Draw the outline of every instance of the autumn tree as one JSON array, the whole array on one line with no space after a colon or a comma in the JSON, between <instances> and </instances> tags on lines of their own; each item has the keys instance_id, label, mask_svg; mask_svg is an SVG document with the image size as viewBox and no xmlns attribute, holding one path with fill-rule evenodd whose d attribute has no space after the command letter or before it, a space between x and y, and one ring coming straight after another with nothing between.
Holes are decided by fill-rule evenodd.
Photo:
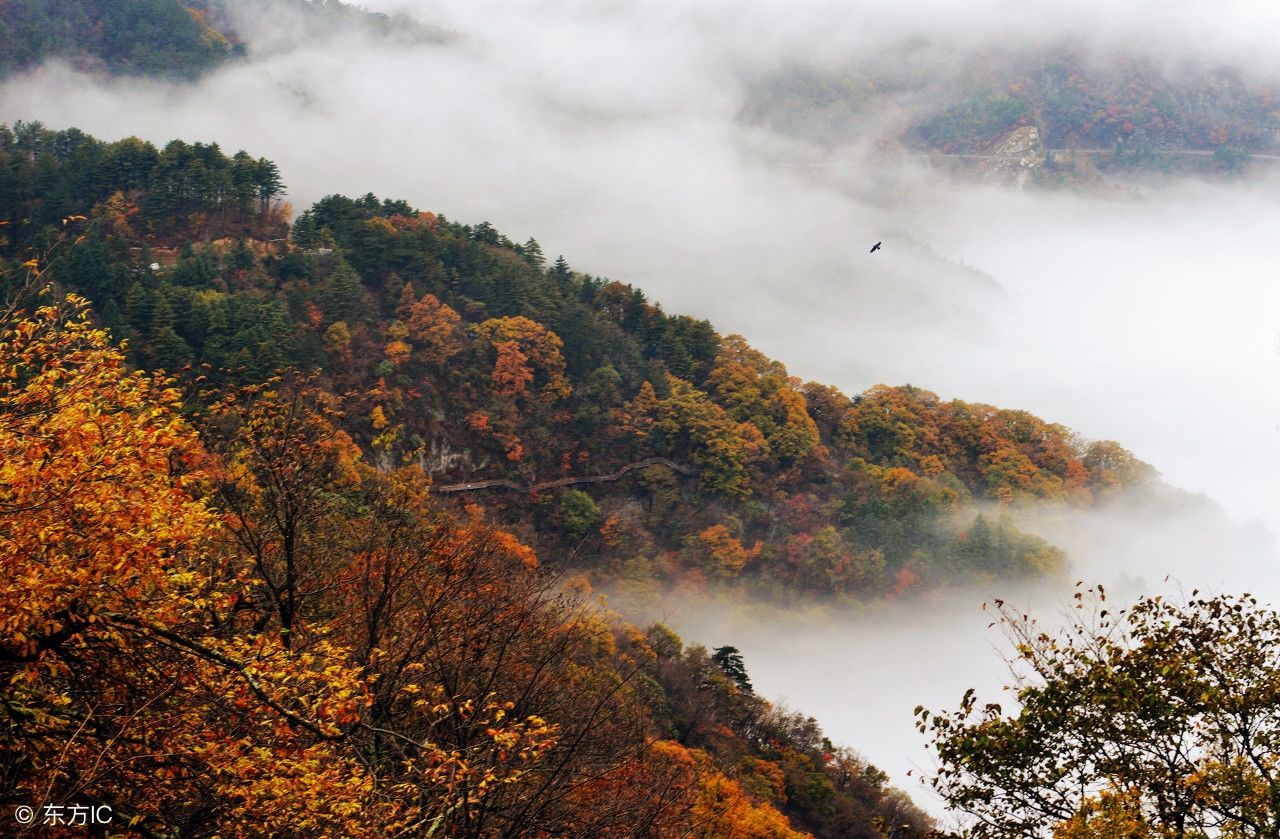
<instances>
[{"instance_id":1,"label":"autumn tree","mask_svg":"<svg viewBox=\"0 0 1280 839\"><path fill-rule=\"evenodd\" d=\"M421 360L426 364L436 366L442 365L463 349L463 339L460 315L433 295L425 294L419 299L414 300L412 285L406 285L397 311L408 329L408 338Z\"/></svg>"},{"instance_id":2,"label":"autumn tree","mask_svg":"<svg viewBox=\"0 0 1280 839\"><path fill-rule=\"evenodd\" d=\"M483 363L492 365L489 375L489 397L485 410L473 413L470 422L472 429L484 433L501 446L508 461L518 463L524 460L526 449L523 437L529 427L540 433L551 420L553 407L571 394L572 388L562 353L563 343L557 334L536 321L520 316L489 319L470 328L477 339L473 350Z\"/></svg>"},{"instance_id":3,"label":"autumn tree","mask_svg":"<svg viewBox=\"0 0 1280 839\"><path fill-rule=\"evenodd\" d=\"M636 675L645 652L584 604L560 592L557 579L541 569L532 551L511 536L478 522L457 520L430 505L428 479L417 466L377 470L365 462L342 429L342 405L305 379L289 379L249 389L215 407L209 419L219 460L215 487L246 580L233 622L244 631L275 630L281 647L303 656L322 643L341 649L366 680L363 709L342 742L359 755L398 819L456 837L551 832L578 819L617 830L652 809L652 801L638 792L627 799L582 798L585 781L628 777L632 764L646 759L645 717Z\"/></svg>"},{"instance_id":4,"label":"autumn tree","mask_svg":"<svg viewBox=\"0 0 1280 839\"><path fill-rule=\"evenodd\" d=\"M738 576L749 561L757 557L762 549L759 542L749 549L723 524L716 524L688 537L686 541L686 550L698 567L704 568L716 577L733 578Z\"/></svg>"},{"instance_id":5,"label":"autumn tree","mask_svg":"<svg viewBox=\"0 0 1280 839\"><path fill-rule=\"evenodd\" d=\"M494 392L499 395L513 397L532 396L531 386L536 386L537 397L549 403L567 397L572 389L565 372L565 364L561 351L564 344L557 335L540 324L525 317L517 316L490 319L474 327L475 334L485 341L493 348L495 359L492 376Z\"/></svg>"},{"instance_id":6,"label":"autumn tree","mask_svg":"<svg viewBox=\"0 0 1280 839\"><path fill-rule=\"evenodd\" d=\"M660 452L689 457L702 470L701 482L708 489L731 496L744 497L750 493L749 465L764 456L768 446L758 428L748 422L736 422L725 410L688 382L668 374L666 381L669 396L657 401L652 388L642 388L638 398L626 406L627 426L645 435Z\"/></svg>"},{"instance_id":7,"label":"autumn tree","mask_svg":"<svg viewBox=\"0 0 1280 839\"><path fill-rule=\"evenodd\" d=\"M669 778L664 792L650 786L662 767L635 772L650 756L639 669L651 654L641 640L560 591L558 584L511 535L434 512L428 506L428 482L416 467L384 473L365 465L333 423L341 418L328 400L299 382L276 382L213 407L208 416L218 454L211 460L175 409L178 393L142 374L125 372L122 358L73 299L70 310L48 306L0 331L0 477L0 544L5 560L0 578L0 703L7 723L0 733L0 799L33 805L84 800L108 805L129 828L156 834L347 836L633 835L635 825L670 821L663 803L686 788Z\"/></svg>"},{"instance_id":8,"label":"autumn tree","mask_svg":"<svg viewBox=\"0 0 1280 839\"><path fill-rule=\"evenodd\" d=\"M997 617L1013 647L1016 710L1007 711L997 703L982 704L971 689L953 714L917 709L918 725L938 752L939 768L931 783L951 807L971 817L973 837L1237 837L1272 837L1280 828L1280 615L1248 595L1221 595L1173 600L1146 596L1127 608L1112 607L1101 587L1076 593L1077 619L1056 630L1000 602Z\"/></svg>"},{"instance_id":9,"label":"autumn tree","mask_svg":"<svg viewBox=\"0 0 1280 839\"><path fill-rule=\"evenodd\" d=\"M722 341L707 382L718 400L737 421L753 423L764 436L775 455L786 460L794 460L810 453L820 444L818 427L808 413L805 395L797 389L799 383L790 379L784 366L750 347L741 336L732 335Z\"/></svg>"},{"instance_id":10,"label":"autumn tree","mask_svg":"<svg viewBox=\"0 0 1280 839\"><path fill-rule=\"evenodd\" d=\"M731 839L748 836L763 839L805 839L808 835L794 829L783 814L768 803L757 803L744 793L739 783L712 769L702 768L692 811L692 835L701 839ZM691 752L696 766L701 756L696 752Z\"/></svg>"},{"instance_id":11,"label":"autumn tree","mask_svg":"<svg viewBox=\"0 0 1280 839\"><path fill-rule=\"evenodd\" d=\"M303 627L307 602L327 587L345 549L347 532L341 511L342 493L359 489L361 453L347 433L337 426L338 401L303 378L290 377L247 388L220 401L207 420L213 446L220 456L215 485L221 507L227 511L226 526L240 554L251 561L260 587L249 593L260 616L256 629L277 624L286 647Z\"/></svg>"},{"instance_id":12,"label":"autumn tree","mask_svg":"<svg viewBox=\"0 0 1280 839\"><path fill-rule=\"evenodd\" d=\"M1100 489L1113 491L1120 488L1151 481L1156 475L1154 469L1136 458L1133 454L1114 441L1096 441L1087 446L1083 459L1083 464L1088 471L1091 479Z\"/></svg>"},{"instance_id":13,"label":"autumn tree","mask_svg":"<svg viewBox=\"0 0 1280 839\"><path fill-rule=\"evenodd\" d=\"M0 554L5 560L0 582L0 658L4 672L2 700L8 721L3 740L7 766L21 767L29 781L55 771L60 747L52 731L87 725L82 696L67 695L75 682L108 672L121 684L135 637L113 617L143 610L150 622L171 626L181 615L164 594L182 583L182 560L197 551L213 523L213 514L190 494L200 448L191 429L172 411L178 393L144 376L125 372L122 357L87 319L84 301L72 299L64 306L46 306L29 317L7 321L0 332ZM119 723L104 706L103 727Z\"/></svg>"},{"instance_id":14,"label":"autumn tree","mask_svg":"<svg viewBox=\"0 0 1280 839\"><path fill-rule=\"evenodd\" d=\"M203 448L177 410L178 393L163 382L125 369L123 355L87 320L84 301L71 297L65 306L46 306L27 316L15 310L0 325L0 701L6 723L0 733L0 799L39 808L45 804L87 801L111 807L116 823L158 834L182 826L197 836L227 818L227 835L242 835L245 825L319 833L365 833L342 814L372 801L362 765L336 745L364 702L360 675L327 658L324 647L307 659L288 658L280 645L213 633L207 617L230 607L229 590L207 574L218 520L197 494L205 477ZM164 779L165 796L155 796L156 779Z\"/></svg>"}]
</instances>

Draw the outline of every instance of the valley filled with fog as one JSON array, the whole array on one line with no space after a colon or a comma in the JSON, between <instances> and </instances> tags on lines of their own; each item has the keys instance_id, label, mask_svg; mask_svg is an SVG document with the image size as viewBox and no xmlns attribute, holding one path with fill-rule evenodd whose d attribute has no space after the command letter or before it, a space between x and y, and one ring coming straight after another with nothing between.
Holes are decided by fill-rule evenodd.
<instances>
[{"instance_id":1,"label":"valley filled with fog","mask_svg":"<svg viewBox=\"0 0 1280 839\"><path fill-rule=\"evenodd\" d=\"M189 84L92 79L56 63L0 85L4 118L73 126L108 139L134 134L160 144L177 135L253 149L277 162L298 212L326 194L377 192L467 223L489 221L516 240L536 237L549 257L563 253L574 269L635 284L667 310L710 319L722 334L738 333L801 378L835 385L851 395L878 383L917 385L941 396L1026 410L1089 438L1118 441L1188 494L1167 510L1027 511L1018 524L1068 550L1074 579L1102 582L1120 598L1173 585L1250 591L1280 600L1280 299L1275 232L1280 226L1280 169L1259 165L1242 179L1165 178L1052 190L1022 189L948 176L921 157L877 141L914 104L894 101L840 138L811 142L741 118L751 78L790 61L834 61L916 39L952 52L1033 35L1027 22L996 33L979 22L1008 9L992 1L963 15L914 2L878 21L832 4L804 3L794 15L762 4L705 4L693 9L642 4L370 2L373 9L402 10L457 34L449 44L375 45L341 32L306 46L273 43L271 20L245 22L263 57ZM932 811L938 808L905 773L929 764L910 714L915 705L952 707L967 686L997 691L1005 675L983 599L1011 594L993 587L933 594L926 608L891 602L854 614L823 605L775 614L763 606L674 596L636 617L667 620L690 641L739 646L758 692L817 717L834 740L854 746ZM1230 33L1184 3L1153 28L1172 50L1192 47L1174 35L1206 26L1200 57L1214 62L1255 46L1280 29L1280 13L1239 3ZM1145 25L1141 9L1093 3L1062 26L1106 51ZM1066 588L1014 593L1053 616L1070 594ZM1264 76L1280 63L1263 49L1249 72Z\"/></svg>"}]
</instances>

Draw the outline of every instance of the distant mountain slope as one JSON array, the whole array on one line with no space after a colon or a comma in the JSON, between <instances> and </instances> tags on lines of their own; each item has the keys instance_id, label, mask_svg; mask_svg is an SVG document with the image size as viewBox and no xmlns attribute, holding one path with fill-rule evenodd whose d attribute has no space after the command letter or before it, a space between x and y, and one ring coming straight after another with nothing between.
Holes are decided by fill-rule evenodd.
<instances>
[{"instance_id":1,"label":"distant mountain slope","mask_svg":"<svg viewBox=\"0 0 1280 839\"><path fill-rule=\"evenodd\" d=\"M1252 153L1270 153L1280 148L1280 87L1248 80L1233 68L1185 65L1177 69L1133 55L1103 59L1069 46L1038 50L999 48L969 55L952 55L917 44L838 68L794 64L751 80L741 119L819 143L842 143L869 130L889 136L914 149L953 154L991 154L1017 128L1035 125L1047 149L1103 152L1095 161L1105 166L1152 168L1203 155L1218 169L1235 169Z\"/></svg>"},{"instance_id":2,"label":"distant mountain slope","mask_svg":"<svg viewBox=\"0 0 1280 839\"><path fill-rule=\"evenodd\" d=\"M49 58L61 58L85 69L123 74L157 75L176 78L192 78L242 52L230 39L208 24L199 11L174 0L63 0L54 4L43 0L9 0L0 6L0 73L6 74L30 68Z\"/></svg>"},{"instance_id":3,"label":"distant mountain slope","mask_svg":"<svg viewBox=\"0 0 1280 839\"><path fill-rule=\"evenodd\" d=\"M338 32L360 31L375 37L433 42L447 42L449 34L401 16L388 16L334 0L62 0L54 4L42 0L8 0L0 5L0 76L33 68L45 60L60 59L88 72L118 75L143 75L174 79L192 79L228 61L254 55L246 26L268 26L274 46L303 43Z\"/></svg>"}]
</instances>

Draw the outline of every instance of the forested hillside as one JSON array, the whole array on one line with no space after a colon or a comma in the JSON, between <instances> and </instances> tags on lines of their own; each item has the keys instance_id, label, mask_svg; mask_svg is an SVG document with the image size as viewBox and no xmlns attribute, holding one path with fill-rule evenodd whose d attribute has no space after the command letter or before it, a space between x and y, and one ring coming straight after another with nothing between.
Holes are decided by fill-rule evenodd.
<instances>
[{"instance_id":1,"label":"forested hillside","mask_svg":"<svg viewBox=\"0 0 1280 839\"><path fill-rule=\"evenodd\" d=\"M243 54L243 50L207 22L204 3L181 4L175 0L64 0L55 4L40 0L9 0L0 7L0 74L28 69L48 58L58 57L86 69L120 73L192 78L234 56Z\"/></svg>"},{"instance_id":2,"label":"forested hillside","mask_svg":"<svg viewBox=\"0 0 1280 839\"><path fill-rule=\"evenodd\" d=\"M5 254L15 263L52 248L51 278L91 300L102 324L129 344L131 361L145 369L179 372L205 402L231 388L259 383L284 367L307 371L343 404L344 430L383 468L416 463L430 476L440 502L477 510L517 532L560 568L639 590L663 584L740 586L777 595L803 591L863 599L975 579L1053 574L1064 569L1060 551L1002 519L999 510L1043 500L1090 506L1119 488L1152 480L1152 471L1115 444L1081 442L1066 429L1017 410L941 400L916 386L878 387L857 396L797 380L738 336L721 336L705 321L665 312L635 287L574 272L563 258L548 263L535 240L516 245L487 224L464 225L393 199L328 197L300 216L289 234L272 200L284 189L271 162L178 141L160 151L133 139L110 143L28 125L0 132L0 193L7 208Z\"/></svg>"},{"instance_id":3,"label":"forested hillside","mask_svg":"<svg viewBox=\"0 0 1280 839\"><path fill-rule=\"evenodd\" d=\"M617 557L646 558L634 534L674 544L664 576L769 577L763 537L747 549L733 511L788 502L818 530L810 541L848 551L831 515L776 496L779 487L829 481L850 455L827 453L824 439L907 449L856 424L863 402L952 423L967 408L939 405L922 392L886 390L869 402L799 385L736 338L720 338L706 322L666 315L634 289L542 264L535 241L514 246L487 225L462 226L398 202L330 197L287 227L280 174L270 161L197 143L100 142L81 133L20 124L0 132L0 554L8 558L0 587L1 802L90 801L143 835L439 836L926 837L932 824L870 764L827 740L813 720L756 697L738 651L688 646L661 624L641 630L587 604L568 568L617 581ZM972 544L1012 563L1051 550L1001 523L971 526ZM830 590L840 579L778 572L777 584ZM1046 476L1032 495L1093 491ZM448 482L506 480L521 488L466 491ZM810 394L823 394L831 417L810 416ZM864 484L893 469L868 465ZM898 466L897 484L924 479Z\"/></svg>"},{"instance_id":4,"label":"forested hillside","mask_svg":"<svg viewBox=\"0 0 1280 839\"><path fill-rule=\"evenodd\" d=\"M826 741L813 721L756 698L736 649L686 648L669 629L631 627L571 596L527 546L473 514L461 519L433 503L428 476L416 465L385 467L365 457L343 430L331 395L304 382L274 382L228 395L199 415L198 429L181 415L181 392L142 372L131 372L108 336L88 319L84 301L42 291L39 265L5 269L6 307L0 314L0 590L0 801L23 825L75 803L128 835L354 837L418 836L881 837L879 825L892 824L895 837L924 837L929 822L871 766Z\"/></svg>"}]
</instances>

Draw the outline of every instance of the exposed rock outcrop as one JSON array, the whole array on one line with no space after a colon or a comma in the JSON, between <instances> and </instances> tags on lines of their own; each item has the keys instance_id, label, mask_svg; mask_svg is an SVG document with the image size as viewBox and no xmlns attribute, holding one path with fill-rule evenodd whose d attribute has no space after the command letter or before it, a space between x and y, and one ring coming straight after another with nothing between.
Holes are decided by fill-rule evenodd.
<instances>
[{"instance_id":1,"label":"exposed rock outcrop","mask_svg":"<svg viewBox=\"0 0 1280 839\"><path fill-rule=\"evenodd\" d=\"M982 164L982 168L986 179L992 182L1014 185L1022 189L1034 171L1044 165L1047 153L1045 145L1036 126L1023 126L1012 130L992 151L992 156Z\"/></svg>"}]
</instances>

